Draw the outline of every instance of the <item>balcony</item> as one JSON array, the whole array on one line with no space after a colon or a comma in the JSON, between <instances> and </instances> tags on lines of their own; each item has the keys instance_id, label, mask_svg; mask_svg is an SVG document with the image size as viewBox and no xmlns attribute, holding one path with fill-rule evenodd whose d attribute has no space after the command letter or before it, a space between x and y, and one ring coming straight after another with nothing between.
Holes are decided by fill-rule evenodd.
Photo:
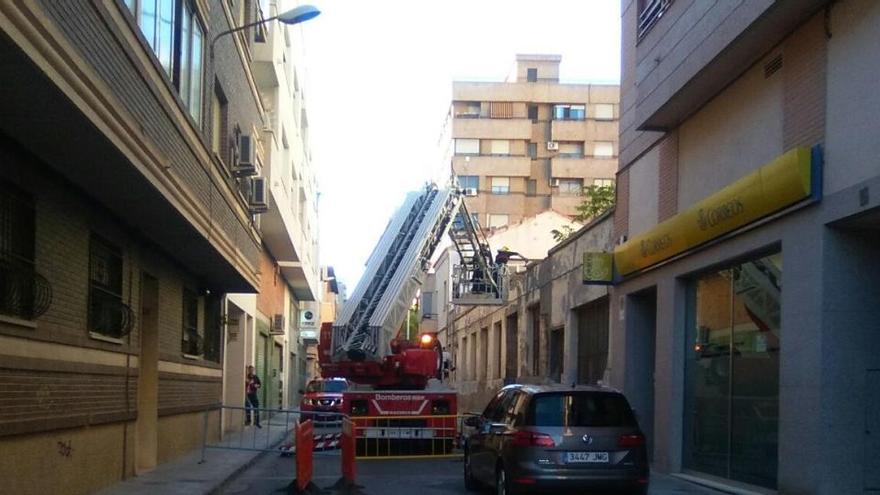
<instances>
[{"instance_id":1,"label":"balcony","mask_svg":"<svg viewBox=\"0 0 880 495\"><path fill-rule=\"evenodd\" d=\"M498 119L480 118L476 119L472 118L462 119L453 119L453 138L510 139L520 139L527 140L531 138L532 132L532 122L528 119Z\"/></svg>"},{"instance_id":2,"label":"balcony","mask_svg":"<svg viewBox=\"0 0 880 495\"><path fill-rule=\"evenodd\" d=\"M582 157L555 157L551 159L551 176L555 178L614 178L618 167L618 162L616 158Z\"/></svg>"},{"instance_id":3,"label":"balcony","mask_svg":"<svg viewBox=\"0 0 880 495\"><path fill-rule=\"evenodd\" d=\"M274 21L247 31L248 35L252 37L251 42L253 64L252 69L257 87L262 90L273 88L279 85L280 78L284 76L279 74L283 69L284 52L283 54L284 41L283 24ZM276 9L274 5L270 7L271 15L276 15Z\"/></svg>"},{"instance_id":4,"label":"balcony","mask_svg":"<svg viewBox=\"0 0 880 495\"><path fill-rule=\"evenodd\" d=\"M453 166L456 174L461 175L470 175L485 176L490 175L516 177L526 177L530 176L531 168L531 158L527 156L489 155L478 155L464 156L458 155L453 157Z\"/></svg>"},{"instance_id":5,"label":"balcony","mask_svg":"<svg viewBox=\"0 0 880 495\"><path fill-rule=\"evenodd\" d=\"M826 4L828 0L759 0L744 2L669 2L656 0L647 2L651 11L645 10L640 19L635 15L624 15L624 22L634 26L623 30L635 34L625 43L636 43L636 73L631 75L638 92L636 96L635 126L641 130L667 130L675 127L685 118L701 107L781 41L793 30ZM662 8L666 9L662 15L656 15Z\"/></svg>"},{"instance_id":6,"label":"balcony","mask_svg":"<svg viewBox=\"0 0 880 495\"><path fill-rule=\"evenodd\" d=\"M575 141L582 142L588 140L588 121L584 120L553 120L551 123L551 139L554 141Z\"/></svg>"},{"instance_id":7,"label":"balcony","mask_svg":"<svg viewBox=\"0 0 880 495\"><path fill-rule=\"evenodd\" d=\"M578 195L552 195L550 201L552 209L558 212L566 215L573 216L578 214L576 207L582 203L585 197Z\"/></svg>"}]
</instances>

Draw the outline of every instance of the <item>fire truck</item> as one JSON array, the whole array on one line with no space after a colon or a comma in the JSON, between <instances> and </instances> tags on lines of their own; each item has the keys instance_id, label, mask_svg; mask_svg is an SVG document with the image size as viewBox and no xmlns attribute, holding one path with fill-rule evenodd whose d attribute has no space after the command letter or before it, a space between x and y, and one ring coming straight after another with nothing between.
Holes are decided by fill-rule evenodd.
<instances>
[{"instance_id":1,"label":"fire truck","mask_svg":"<svg viewBox=\"0 0 880 495\"><path fill-rule=\"evenodd\" d=\"M494 266L488 243L464 205L463 193L454 182L445 189L430 183L421 190L408 193L402 206L395 212L366 264L364 275L339 313L336 322L322 324L319 341L319 361L322 377L341 377L360 385L344 393L342 411L356 423L358 455L372 449L371 439L386 441L375 443L378 454L423 453L451 450L455 436L456 392L442 384L443 349L435 333L421 333L416 341L402 339L399 331L428 272L431 258L447 233L458 255L458 263L453 270L453 305L502 304L506 287L503 268Z\"/></svg>"}]
</instances>

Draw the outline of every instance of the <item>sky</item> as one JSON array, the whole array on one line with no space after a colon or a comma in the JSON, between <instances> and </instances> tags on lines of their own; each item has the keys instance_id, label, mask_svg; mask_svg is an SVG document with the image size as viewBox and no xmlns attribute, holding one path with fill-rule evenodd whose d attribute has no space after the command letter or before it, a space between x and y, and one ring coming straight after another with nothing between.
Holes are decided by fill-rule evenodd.
<instances>
[{"instance_id":1,"label":"sky","mask_svg":"<svg viewBox=\"0 0 880 495\"><path fill-rule=\"evenodd\" d=\"M560 70L562 81L619 83L620 65L620 0L308 0L323 12L320 16L301 25L306 74L306 97L313 166L318 171L320 264L333 266L338 279L352 291L362 273L366 260L406 192L420 188L438 165L440 133L450 105L452 80L503 81L513 69L516 53L543 53L563 55Z\"/></svg>"}]
</instances>

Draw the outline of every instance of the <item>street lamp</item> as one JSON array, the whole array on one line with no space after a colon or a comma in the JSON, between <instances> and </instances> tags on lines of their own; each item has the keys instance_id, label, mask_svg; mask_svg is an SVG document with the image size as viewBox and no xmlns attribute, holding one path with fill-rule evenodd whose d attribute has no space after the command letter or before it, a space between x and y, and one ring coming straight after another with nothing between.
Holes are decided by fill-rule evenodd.
<instances>
[{"instance_id":1,"label":"street lamp","mask_svg":"<svg viewBox=\"0 0 880 495\"><path fill-rule=\"evenodd\" d=\"M216 42L220 37L258 25L270 22L276 19L285 24L292 25L304 22L318 16L320 12L317 8L311 5L300 5L281 14L227 30L217 34L212 41L210 47L211 58L213 59L214 51L214 46Z\"/></svg>"}]
</instances>

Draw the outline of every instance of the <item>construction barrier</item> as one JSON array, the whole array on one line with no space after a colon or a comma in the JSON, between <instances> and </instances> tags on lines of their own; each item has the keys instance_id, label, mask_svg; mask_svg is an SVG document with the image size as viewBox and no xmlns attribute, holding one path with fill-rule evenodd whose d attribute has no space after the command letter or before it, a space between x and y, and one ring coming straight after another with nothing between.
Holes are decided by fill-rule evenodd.
<instances>
[{"instance_id":1,"label":"construction barrier","mask_svg":"<svg viewBox=\"0 0 880 495\"><path fill-rule=\"evenodd\" d=\"M313 443L314 427L312 421L308 420L297 425L296 430L296 444L298 448L296 450L296 484L299 491L302 493L311 482L313 469Z\"/></svg>"},{"instance_id":2,"label":"construction barrier","mask_svg":"<svg viewBox=\"0 0 880 495\"><path fill-rule=\"evenodd\" d=\"M355 440L355 430L353 422L347 418L343 420L341 445L342 451L341 453L342 473L343 482L349 486L355 485L355 467L356 463Z\"/></svg>"},{"instance_id":3,"label":"construction barrier","mask_svg":"<svg viewBox=\"0 0 880 495\"><path fill-rule=\"evenodd\" d=\"M355 443L355 453L357 458L387 459L402 458L425 458L456 457L462 455L457 451L462 425L463 417L456 415L431 415L421 416L407 415L405 416L356 416L351 418Z\"/></svg>"}]
</instances>

